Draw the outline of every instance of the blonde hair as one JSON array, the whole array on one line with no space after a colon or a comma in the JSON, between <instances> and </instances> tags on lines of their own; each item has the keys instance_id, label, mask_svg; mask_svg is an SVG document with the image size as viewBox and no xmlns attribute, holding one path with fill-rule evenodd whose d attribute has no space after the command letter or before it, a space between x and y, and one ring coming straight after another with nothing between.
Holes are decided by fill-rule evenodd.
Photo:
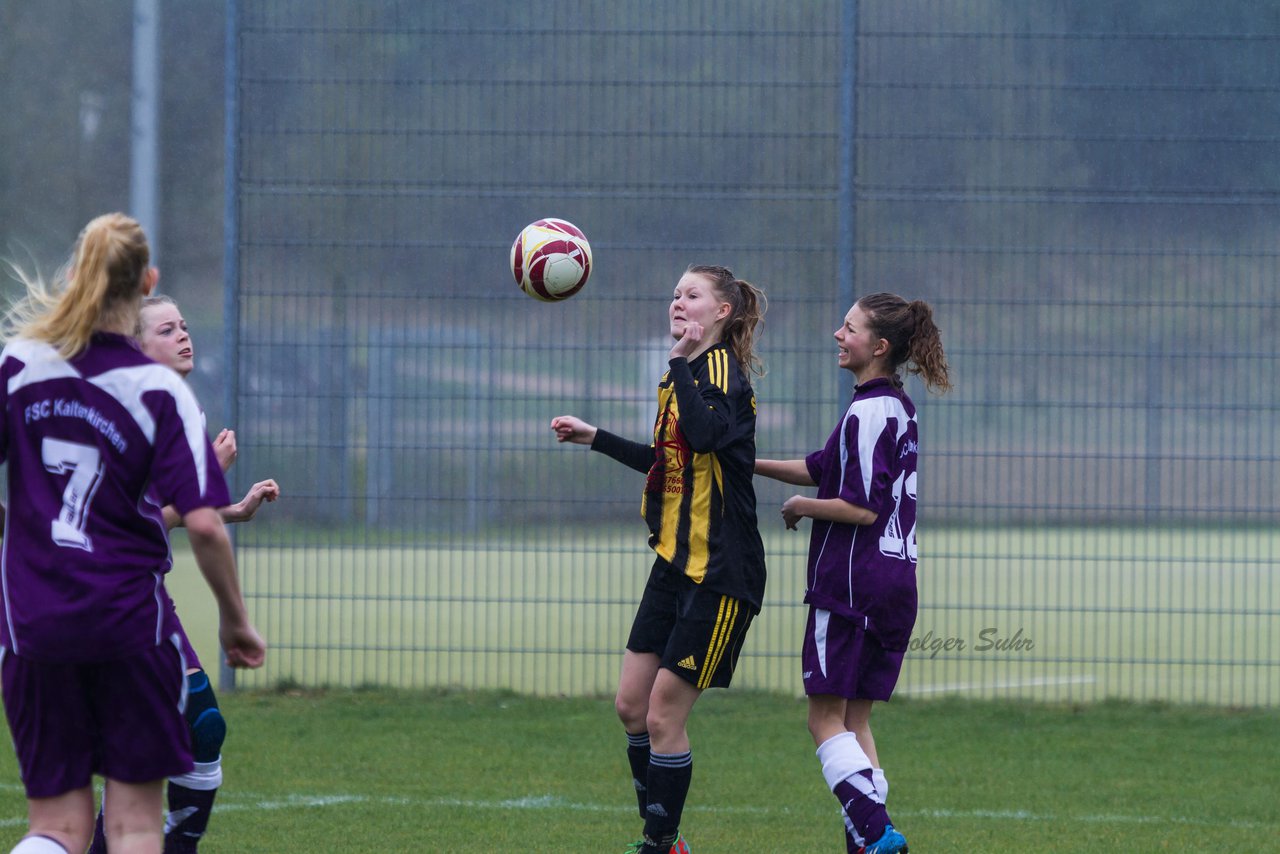
<instances>
[{"instance_id":1,"label":"blonde hair","mask_svg":"<svg viewBox=\"0 0 1280 854\"><path fill-rule=\"evenodd\" d=\"M723 266L694 264L689 266L685 272L703 275L711 280L716 294L731 306L731 312L725 323L722 338L727 342L743 370L762 378L765 372L762 360L755 352L755 345L758 335L757 330L763 320L767 307L767 299L761 289L741 279L737 279L732 271Z\"/></svg>"},{"instance_id":2,"label":"blonde hair","mask_svg":"<svg viewBox=\"0 0 1280 854\"><path fill-rule=\"evenodd\" d=\"M100 216L88 223L78 237L70 258L58 272L51 286L38 276L29 276L10 262L10 271L25 285L26 294L10 306L3 323L3 336L6 341L19 337L43 341L55 347L63 358L73 358L87 347L94 331L127 319L121 328L132 328L140 305L144 278L149 265L150 254L146 236L137 221L120 212Z\"/></svg>"},{"instance_id":3,"label":"blonde hair","mask_svg":"<svg viewBox=\"0 0 1280 854\"><path fill-rule=\"evenodd\" d=\"M141 303L135 328L133 337L140 340L145 330L144 323L143 310L163 305L171 305L177 308L177 304L172 298L167 295L161 294L154 294L144 297Z\"/></svg>"}]
</instances>

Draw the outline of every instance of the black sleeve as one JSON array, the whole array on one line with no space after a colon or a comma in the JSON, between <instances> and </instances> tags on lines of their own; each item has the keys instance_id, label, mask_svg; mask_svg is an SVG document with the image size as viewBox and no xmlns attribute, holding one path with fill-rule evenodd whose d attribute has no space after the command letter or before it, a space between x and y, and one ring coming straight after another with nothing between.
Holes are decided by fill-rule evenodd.
<instances>
[{"instance_id":1,"label":"black sleeve","mask_svg":"<svg viewBox=\"0 0 1280 854\"><path fill-rule=\"evenodd\" d=\"M691 449L699 453L708 453L718 449L723 439L729 434L733 421L731 404L725 392L711 382L696 384L687 360L683 358L676 358L669 361L671 380L674 386L680 413L680 429Z\"/></svg>"},{"instance_id":2,"label":"black sleeve","mask_svg":"<svg viewBox=\"0 0 1280 854\"><path fill-rule=\"evenodd\" d=\"M602 429L598 429L591 445L591 450L602 453L641 473L648 473L655 459L655 447L616 436Z\"/></svg>"}]
</instances>

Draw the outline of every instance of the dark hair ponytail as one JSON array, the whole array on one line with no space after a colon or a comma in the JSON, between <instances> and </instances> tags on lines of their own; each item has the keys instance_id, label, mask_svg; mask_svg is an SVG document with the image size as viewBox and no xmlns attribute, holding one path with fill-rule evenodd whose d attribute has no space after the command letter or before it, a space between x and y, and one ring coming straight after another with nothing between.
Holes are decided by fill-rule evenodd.
<instances>
[{"instance_id":1,"label":"dark hair ponytail","mask_svg":"<svg viewBox=\"0 0 1280 854\"><path fill-rule=\"evenodd\" d=\"M940 331L934 321L931 306L922 300L907 301L901 297L891 293L877 293L860 298L857 303L868 317L875 334L889 343L889 365L895 376L899 367L905 365L909 373L920 375L929 389L944 392L950 390L949 367L943 350Z\"/></svg>"}]
</instances>

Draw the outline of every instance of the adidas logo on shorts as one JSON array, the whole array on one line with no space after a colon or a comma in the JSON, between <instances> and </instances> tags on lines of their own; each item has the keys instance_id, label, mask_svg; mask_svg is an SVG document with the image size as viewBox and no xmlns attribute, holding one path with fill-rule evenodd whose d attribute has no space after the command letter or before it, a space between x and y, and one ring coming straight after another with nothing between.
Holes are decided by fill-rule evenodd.
<instances>
[{"instance_id":1,"label":"adidas logo on shorts","mask_svg":"<svg viewBox=\"0 0 1280 854\"><path fill-rule=\"evenodd\" d=\"M696 661L692 655L690 655L678 662L677 666L687 669L697 671L697 666Z\"/></svg>"}]
</instances>

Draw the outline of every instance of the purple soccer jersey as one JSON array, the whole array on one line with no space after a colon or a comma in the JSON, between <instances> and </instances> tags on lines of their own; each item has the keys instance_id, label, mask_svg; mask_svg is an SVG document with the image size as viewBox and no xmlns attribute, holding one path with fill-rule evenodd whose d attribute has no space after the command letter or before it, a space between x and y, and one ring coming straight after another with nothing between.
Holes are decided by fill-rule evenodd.
<instances>
[{"instance_id":1,"label":"purple soccer jersey","mask_svg":"<svg viewBox=\"0 0 1280 854\"><path fill-rule=\"evenodd\" d=\"M853 400L823 449L807 456L806 463L820 499L837 498L878 513L872 525L854 525L818 520L812 523L805 602L863 623L887 650L906 649L917 612L916 567L916 487L917 431L914 406L909 398L886 377L856 386Z\"/></svg>"},{"instance_id":2,"label":"purple soccer jersey","mask_svg":"<svg viewBox=\"0 0 1280 854\"><path fill-rule=\"evenodd\" d=\"M158 645L178 628L162 579L172 562L160 506L172 503L182 515L201 507L221 507L230 503L227 486L204 428L200 409L185 382L172 370L151 361L126 336L98 333L86 350L68 362L46 343L18 339L0 353L0 399L4 404L0 429L0 461L7 462L9 491L2 563L4 621L0 629L0 642L15 654L48 661L101 661L121 658Z\"/></svg>"}]
</instances>

